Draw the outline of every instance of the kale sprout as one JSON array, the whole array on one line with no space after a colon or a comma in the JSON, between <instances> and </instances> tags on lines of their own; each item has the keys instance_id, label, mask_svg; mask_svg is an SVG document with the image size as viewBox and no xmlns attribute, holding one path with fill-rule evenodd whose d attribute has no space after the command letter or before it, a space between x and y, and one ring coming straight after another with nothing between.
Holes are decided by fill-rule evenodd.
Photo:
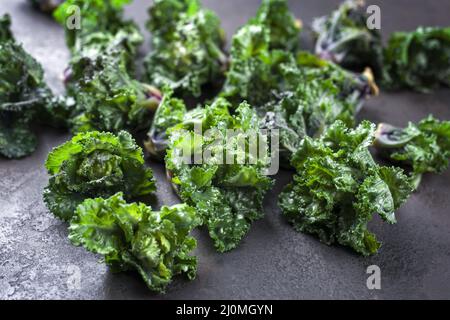
<instances>
[{"instance_id":1,"label":"kale sprout","mask_svg":"<svg viewBox=\"0 0 450 320\"><path fill-rule=\"evenodd\" d=\"M250 20L250 24L265 26L269 30L270 44L270 50L276 49L294 52L298 50L299 46L299 36L302 26L301 20L295 18L293 14L290 11L286 0L262 0L262 4L258 10L256 17Z\"/></svg>"},{"instance_id":2,"label":"kale sprout","mask_svg":"<svg viewBox=\"0 0 450 320\"><path fill-rule=\"evenodd\" d=\"M74 132L84 132L93 130L106 131L116 133L124 129L134 132L149 129L151 122L151 116L161 100L161 94L156 88L137 81L133 79L132 70L138 47L143 42L143 38L134 22L123 20L123 7L129 0L112 1L80 0L68 0L55 11L56 19L66 27L66 34L67 42L72 52L72 57L70 66L66 72L66 83L68 94L75 98L76 104L72 116L72 128ZM79 6L81 17L81 29L67 28L65 21L69 18L71 13L68 9L73 5Z\"/></svg>"},{"instance_id":3,"label":"kale sprout","mask_svg":"<svg viewBox=\"0 0 450 320\"><path fill-rule=\"evenodd\" d=\"M118 37L116 45L125 47L132 52L141 44L143 40L140 34L137 26L134 22L123 19L123 7L132 0L107 0L103 1L95 0L66 0L54 13L55 18L59 23L65 27L67 43L72 52L76 54L84 49L88 52L91 46L95 46L97 41L103 44L111 42L113 38L119 35L123 35L122 37ZM79 27L68 28L67 22L77 14L81 15L79 21ZM79 13L70 9L74 7L79 7Z\"/></svg>"},{"instance_id":4,"label":"kale sprout","mask_svg":"<svg viewBox=\"0 0 450 320\"><path fill-rule=\"evenodd\" d=\"M283 77L281 73L284 66L295 64L293 54L298 48L299 40L300 24L289 11L286 0L264 0L256 15L233 36L230 57L230 65L223 91L221 95L237 105L243 100L247 100L251 105L258 107L270 101L272 96L272 92L282 89Z\"/></svg>"},{"instance_id":5,"label":"kale sprout","mask_svg":"<svg viewBox=\"0 0 450 320\"><path fill-rule=\"evenodd\" d=\"M375 131L375 126L369 122L365 121L354 130L349 129L342 121L336 121L320 139L312 139L308 137L302 140L300 147L291 160L296 170L296 174L292 183L288 185L280 196L279 203L283 214L293 225L297 231L313 234L319 237L320 241L330 245L336 243L350 247L357 252L365 256L376 253L380 246L375 236L368 230L367 225L374 213L378 213L383 220L392 224L396 222L395 212L406 200L412 191L412 186L409 179L401 169L393 167L381 167L376 164L371 155L368 148L373 142Z\"/></svg>"},{"instance_id":6,"label":"kale sprout","mask_svg":"<svg viewBox=\"0 0 450 320\"><path fill-rule=\"evenodd\" d=\"M448 168L450 155L450 121L439 121L430 116L416 124L410 122L406 128L400 128L384 123L379 124L374 145L381 155L395 163L412 169L412 174L416 187L419 185L422 174L429 172L436 173L442 173Z\"/></svg>"},{"instance_id":7,"label":"kale sprout","mask_svg":"<svg viewBox=\"0 0 450 320\"><path fill-rule=\"evenodd\" d=\"M233 38L232 42L230 62L230 69L221 95L231 101L234 105L238 105L241 101L246 100L252 105L257 107L267 102L271 99L273 91L278 89L283 80L280 71L285 64L295 64L295 59L290 53L278 50L270 51L270 33L267 27L260 25L249 24L240 29Z\"/></svg>"},{"instance_id":8,"label":"kale sprout","mask_svg":"<svg viewBox=\"0 0 450 320\"><path fill-rule=\"evenodd\" d=\"M197 258L188 254L195 249L197 244L195 239L189 236L190 231L200 223L194 209L184 204L177 205L170 207L164 206L157 213L143 203L126 203L122 193L118 193L107 199L98 198L86 200L78 206L70 223L69 232L69 238L74 245L81 246L92 252L102 254L107 265L111 266L112 270L117 272L122 271L135 270L139 273L149 289L163 294L173 277L179 274L185 274L191 280L195 279L197 267Z\"/></svg>"},{"instance_id":9,"label":"kale sprout","mask_svg":"<svg viewBox=\"0 0 450 320\"><path fill-rule=\"evenodd\" d=\"M246 103L242 103L236 111L235 117L230 114L230 103L220 97L211 105L203 109L198 109L190 113L190 120L186 117L183 123L170 129L170 140L166 158L166 167L170 178L181 199L194 207L201 216L218 251L223 252L237 247L250 228L251 223L263 216L262 202L265 194L272 185L271 179L264 174L267 167L267 157L253 157L249 154L248 161L240 162L236 159L247 159L246 152L249 142L245 135L249 132L259 132L259 121L255 112ZM200 155L204 161L190 163L184 160L186 147L188 152L193 152L192 156ZM195 124L200 124L205 133L202 138L195 129ZM237 160L225 165L224 158L230 156ZM227 136L227 130L238 130L235 136ZM245 148L238 148L241 139L245 140ZM205 134L209 131L213 130L211 135ZM212 156L204 160L208 153Z\"/></svg>"},{"instance_id":10,"label":"kale sprout","mask_svg":"<svg viewBox=\"0 0 450 320\"><path fill-rule=\"evenodd\" d=\"M256 26L249 26L242 29L235 37L232 50L232 66L222 95L235 103L243 100L247 100L256 107L259 115L262 119L262 128L277 129L281 130L280 141L282 164L288 168L291 154L296 150L302 138L306 135L313 137L319 137L326 128L337 120L341 120L350 126L354 125L356 113L361 109L363 103L368 97L378 94L378 89L369 70L362 74L353 74L330 62L318 58L306 52L299 52L295 57L291 54L279 50L268 51L268 37L264 29ZM249 48L258 48L258 52L248 56Z\"/></svg>"},{"instance_id":11,"label":"kale sprout","mask_svg":"<svg viewBox=\"0 0 450 320\"><path fill-rule=\"evenodd\" d=\"M198 0L156 0L149 11L151 19L148 24L148 28L152 33L152 51L148 56L145 63L147 76L150 83L158 87L168 86L182 96L190 96L199 97L202 93L202 88L206 85L218 86L222 84L227 66L227 57L224 50L225 42L225 35L220 25L220 20L214 12L203 8Z\"/></svg>"},{"instance_id":12,"label":"kale sprout","mask_svg":"<svg viewBox=\"0 0 450 320\"><path fill-rule=\"evenodd\" d=\"M371 68L377 78L381 76L383 65L383 55L381 35L378 29L368 29L367 24L368 16L365 9L364 1L358 0L347 0L335 11L329 15L314 20L312 27L316 37L316 44L315 51L317 55L323 59L331 61L347 69L358 72L362 72L367 67Z\"/></svg>"},{"instance_id":13,"label":"kale sprout","mask_svg":"<svg viewBox=\"0 0 450 320\"><path fill-rule=\"evenodd\" d=\"M32 128L37 124L45 124L57 127L65 127L69 112L70 103L63 98L54 96L44 80L44 75L41 65L23 49L22 45L17 44L10 30L10 17L6 15L0 18L0 155L10 158L20 158L31 154L37 148L37 138Z\"/></svg>"},{"instance_id":14,"label":"kale sprout","mask_svg":"<svg viewBox=\"0 0 450 320\"><path fill-rule=\"evenodd\" d=\"M152 157L159 160L163 160L165 156L167 147L169 142L168 137L167 130L183 122L184 117L187 113L187 109L183 100L173 97L173 90L167 87L163 91L163 98L154 116L151 128L148 134L148 139L145 143L145 147Z\"/></svg>"},{"instance_id":15,"label":"kale sprout","mask_svg":"<svg viewBox=\"0 0 450 320\"><path fill-rule=\"evenodd\" d=\"M397 32L392 35L384 52L384 60L385 64L384 75L384 86L391 89L396 89L407 88L422 92L428 92L442 85L450 87L450 28L422 27L413 32Z\"/></svg>"},{"instance_id":16,"label":"kale sprout","mask_svg":"<svg viewBox=\"0 0 450 320\"><path fill-rule=\"evenodd\" d=\"M8 14L4 14L6 15L0 16L0 41L3 42L11 40L14 41L13 35L10 29L11 25L11 18Z\"/></svg>"},{"instance_id":17,"label":"kale sprout","mask_svg":"<svg viewBox=\"0 0 450 320\"><path fill-rule=\"evenodd\" d=\"M108 197L118 192L123 192L126 199L132 199L151 194L156 188L152 170L145 167L142 149L138 147L129 133L122 131L117 136L110 133L93 132L79 134L64 144L54 149L49 155L45 166L51 176L44 193L44 199L47 206L52 213L63 220L70 220L77 206L87 198Z\"/></svg>"}]
</instances>

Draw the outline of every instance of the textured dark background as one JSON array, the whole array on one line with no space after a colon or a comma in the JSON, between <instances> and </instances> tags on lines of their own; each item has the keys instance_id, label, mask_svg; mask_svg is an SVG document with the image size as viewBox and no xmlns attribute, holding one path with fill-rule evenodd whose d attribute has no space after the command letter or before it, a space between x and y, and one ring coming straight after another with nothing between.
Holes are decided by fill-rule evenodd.
<instances>
[{"instance_id":1,"label":"textured dark background","mask_svg":"<svg viewBox=\"0 0 450 320\"><path fill-rule=\"evenodd\" d=\"M46 129L40 136L39 148L33 156L17 161L0 160L0 299L57 299L62 298L85 299L139 299L156 298L179 299L285 299L322 298L357 299L450 298L450 170L441 176L429 175L424 178L422 186L397 213L398 224L391 226L383 223L376 217L370 226L384 244L378 255L370 258L363 258L342 247L329 247L318 242L316 238L294 232L281 216L276 204L276 197L291 176L284 172L277 177L277 185L266 201L266 217L255 223L240 247L228 254L216 254L204 229L194 232L200 243L196 253L199 257L198 278L190 283L178 277L169 288L165 296L154 295L148 291L136 274L112 274L104 264L98 263L99 257L69 243L65 224L55 219L45 208L40 195L48 180L43 165L49 150L70 138L64 133ZM51 19L32 10L24 0L0 0L0 14L7 12L13 16L13 31L28 51L44 65L47 79L55 90L62 91L60 77L68 59L63 32ZM360 116L376 122L388 121L396 125L404 125L409 121L416 121L431 113L442 119L450 120L450 90L444 89L429 95L410 93L384 93L378 98L369 101ZM382 29L385 38L394 30L411 30L420 25L450 25L450 0L444 0L372 0L371 3L380 5L382 12ZM204 0L205 5L215 10L220 16L229 37L255 13L260 0ZM340 2L330 0L290 0L291 9L308 25L314 17L328 13ZM154 207L178 202L164 178L162 165L149 163L154 168L158 181L158 202ZM382 273L382 290L369 291L366 286L366 268L373 264L379 265ZM134 18L143 26L147 16L146 10L151 1L140 0L130 6L126 15ZM67 285L74 268L80 268L81 285L78 290ZM308 32L304 32L302 42L308 47ZM141 51L148 52L148 41Z\"/></svg>"}]
</instances>

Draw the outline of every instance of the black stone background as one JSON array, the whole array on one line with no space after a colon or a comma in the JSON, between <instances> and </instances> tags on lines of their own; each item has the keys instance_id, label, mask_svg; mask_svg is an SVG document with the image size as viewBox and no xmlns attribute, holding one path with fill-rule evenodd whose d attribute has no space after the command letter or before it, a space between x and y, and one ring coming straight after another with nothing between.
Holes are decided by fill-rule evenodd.
<instances>
[{"instance_id":1,"label":"black stone background","mask_svg":"<svg viewBox=\"0 0 450 320\"><path fill-rule=\"evenodd\" d=\"M40 135L38 151L30 157L15 161L0 160L0 299L220 299L358 299L450 298L450 170L442 175L425 175L421 187L397 213L398 223L392 226L383 223L376 217L370 226L384 244L378 255L368 258L361 257L342 247L323 245L314 237L294 232L281 215L276 203L276 198L284 185L290 180L290 174L282 171L277 177L277 185L265 200L266 217L255 223L239 248L226 254L216 254L205 230L193 232L199 243L196 253L199 259L197 280L189 282L177 277L164 296L156 295L148 291L137 275L133 273L112 274L104 264L98 263L100 257L71 245L67 238L67 226L53 217L44 206L41 195L48 179L43 165L49 150L70 138L68 134L46 128ZM61 76L69 57L65 44L63 30L49 18L32 10L24 0L0 0L0 14L7 12L12 15L14 34L30 53L44 65L48 81L56 91L62 92ZM417 121L431 113L442 119L450 120L450 90L443 89L428 95L409 92L385 93L367 103L359 118L376 122L387 121L397 125L406 125L408 121ZM450 26L450 0L371 0L371 4L378 4L382 10L382 31L385 38L392 32L398 30L410 31L421 25ZM229 37L254 14L259 4L259 0L203 0L204 4L218 13ZM340 2L329 0L294 0L289 2L294 13L308 25L313 18L327 13ZM158 179L158 202L154 207L178 202L165 178L162 165L149 162ZM370 291L366 286L366 267L378 264L382 273L382 289ZM151 1L138 0L127 9L127 16L134 18L143 28L147 15L146 11ZM80 270L81 280L79 289L68 286L68 281L76 268ZM311 48L307 30L302 36L303 47ZM142 55L149 51L148 39L142 50Z\"/></svg>"}]
</instances>

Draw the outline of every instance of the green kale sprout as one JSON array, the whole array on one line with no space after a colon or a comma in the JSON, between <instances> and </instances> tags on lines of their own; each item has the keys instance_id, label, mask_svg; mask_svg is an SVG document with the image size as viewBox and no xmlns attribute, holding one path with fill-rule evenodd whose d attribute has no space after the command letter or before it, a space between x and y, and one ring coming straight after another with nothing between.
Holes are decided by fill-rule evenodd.
<instances>
[{"instance_id":1,"label":"green kale sprout","mask_svg":"<svg viewBox=\"0 0 450 320\"><path fill-rule=\"evenodd\" d=\"M386 88L393 89L400 89L404 88L411 89L421 92L428 92L442 85L450 87L450 27L445 28L429 27L421 27L413 32L397 32L392 35L387 46L384 51L384 58L385 66L383 80L383 84Z\"/></svg>"},{"instance_id":2,"label":"green kale sprout","mask_svg":"<svg viewBox=\"0 0 450 320\"><path fill-rule=\"evenodd\" d=\"M228 251L237 247L250 228L251 223L263 216L263 198L272 185L271 179L265 175L267 164L266 157L255 157L249 154L247 159L245 150L249 149L246 133L251 132L259 132L259 121L257 116L247 103L242 103L233 117L230 113L231 104L222 98L218 98L212 105L192 111L184 117L184 122L169 130L170 139L166 159L166 167L172 183L183 201L195 207L214 242L216 249L220 252ZM194 155L203 156L203 161L190 163L184 160L186 150ZM195 129L196 124L201 126L205 132L202 136ZM226 165L224 159L233 156L236 161ZM235 136L227 136L227 130L237 130ZM245 140L245 148L238 148L241 139ZM205 134L208 130L215 130L212 135ZM205 161L205 156L209 151L210 157ZM236 159L245 160L240 162Z\"/></svg>"},{"instance_id":3,"label":"green kale sprout","mask_svg":"<svg viewBox=\"0 0 450 320\"><path fill-rule=\"evenodd\" d=\"M126 52L114 49L92 58L82 58L72 65L67 87L69 95L74 96L77 104L72 121L73 132L85 132L94 130L105 131L116 133L124 129L134 133L148 129L151 124L152 114L159 104L162 97L160 91L153 87L135 80L129 75L126 59Z\"/></svg>"},{"instance_id":4,"label":"green kale sprout","mask_svg":"<svg viewBox=\"0 0 450 320\"><path fill-rule=\"evenodd\" d=\"M450 121L440 121L431 116L415 124L410 122L406 128L400 128L384 123L379 124L374 145L382 156L398 164L412 169L412 175L417 188L420 182L422 174L429 172L434 173L442 173L448 168L450 155Z\"/></svg>"},{"instance_id":5,"label":"green kale sprout","mask_svg":"<svg viewBox=\"0 0 450 320\"><path fill-rule=\"evenodd\" d=\"M128 38L125 36L121 37L126 41L116 43L117 46L126 45L132 51L143 42L137 26L134 22L123 19L123 7L131 2L131 0L66 0L53 14L56 20L65 27L67 45L75 53L82 51L86 45L94 46L97 39L110 38L123 33L128 34ZM74 26L68 27L69 22L73 22ZM77 21L80 25L75 25ZM104 40L99 42L105 43ZM90 47L85 50L89 51Z\"/></svg>"},{"instance_id":6,"label":"green kale sprout","mask_svg":"<svg viewBox=\"0 0 450 320\"><path fill-rule=\"evenodd\" d=\"M173 96L174 94L173 90L166 86L163 90L163 98L154 116L150 130L148 133L148 138L144 143L146 149L152 157L158 160L164 160L169 141L168 138L167 130L183 122L184 118L188 113L184 101Z\"/></svg>"},{"instance_id":7,"label":"green kale sprout","mask_svg":"<svg viewBox=\"0 0 450 320\"><path fill-rule=\"evenodd\" d=\"M50 153L46 162L46 167L50 176L49 183L44 192L44 199L47 206L54 215L64 220L70 220L77 206L87 198L108 197L122 191L127 200L131 200L148 195L157 190L151 169L145 167L142 149L138 147L130 134L124 131L119 132L117 136L111 133L92 132L80 133L71 140L56 148Z\"/></svg>"},{"instance_id":8,"label":"green kale sprout","mask_svg":"<svg viewBox=\"0 0 450 320\"><path fill-rule=\"evenodd\" d=\"M336 121L320 139L314 139L307 137L302 140L300 147L291 160L296 170L296 174L292 183L288 185L279 197L279 203L283 214L293 225L297 231L315 235L323 242L330 245L334 243L350 247L357 252L365 256L375 254L381 245L376 239L375 235L368 230L367 225L374 213L378 213L383 220L392 224L396 222L395 211L404 203L411 193L413 188L408 177L403 173L402 169L394 167L382 167L376 164L371 155L368 148L373 143L375 132L375 126L366 120L355 129L349 129L342 121Z\"/></svg>"},{"instance_id":9,"label":"green kale sprout","mask_svg":"<svg viewBox=\"0 0 450 320\"><path fill-rule=\"evenodd\" d=\"M155 0L149 11L150 17L148 28L152 34L152 51L145 60L147 78L152 85L159 87L168 86L182 96L200 97L202 93L202 88L206 85L218 87L223 83L224 75L227 68L227 57L224 50L225 44L225 34L220 25L220 20L214 12L203 8L198 0Z\"/></svg>"},{"instance_id":10,"label":"green kale sprout","mask_svg":"<svg viewBox=\"0 0 450 320\"><path fill-rule=\"evenodd\" d=\"M331 13L330 15L315 19L312 26L316 39L315 53L323 59L328 60L340 65L344 68L358 72L362 72L367 67L371 68L377 78L382 75L383 61L383 53L381 35L378 29L368 29L367 24L368 16L365 9L364 1L358 0L347 0L336 10Z\"/></svg>"},{"instance_id":11,"label":"green kale sprout","mask_svg":"<svg viewBox=\"0 0 450 320\"><path fill-rule=\"evenodd\" d=\"M10 30L10 17L6 15L0 18L0 155L9 158L19 158L30 155L37 148L37 137L32 129L37 124L45 124L57 127L65 127L70 105L64 98L54 96L45 82L43 69L39 63L24 50L22 46L16 42Z\"/></svg>"},{"instance_id":12,"label":"green kale sprout","mask_svg":"<svg viewBox=\"0 0 450 320\"><path fill-rule=\"evenodd\" d=\"M280 90L284 81L282 73L283 66L287 64L295 64L293 53L297 51L299 42L300 22L296 20L290 12L285 0L264 0L256 15L233 36L230 57L230 65L221 95L237 105L244 100L248 101L252 106L258 107L270 101L273 91Z\"/></svg>"},{"instance_id":13,"label":"green kale sprout","mask_svg":"<svg viewBox=\"0 0 450 320\"><path fill-rule=\"evenodd\" d=\"M355 123L356 105L347 101L338 95L339 88L333 84L331 79L326 80L316 79L305 80L293 91L286 91L278 96L277 98L263 107L260 113L263 114L261 128L273 130L277 128L280 132L280 155L281 163L284 167L289 168L289 164L292 154L296 152L300 145L303 138L308 137L318 138L325 132L327 128L337 120L341 120L348 126L353 127Z\"/></svg>"},{"instance_id":14,"label":"green kale sprout","mask_svg":"<svg viewBox=\"0 0 450 320\"><path fill-rule=\"evenodd\" d=\"M68 45L72 52L72 57L70 65L65 74L65 79L68 95L73 97L76 103L71 119L72 130L76 133L96 130L116 133L122 130L127 130L134 133L142 130L146 130L150 127L152 114L161 100L160 91L153 87L135 80L132 73L138 46L142 43L143 38L134 22L123 20L123 7L129 0L114 1L82 0L68 0L55 11L55 18L66 27L66 36ZM82 18L80 22L80 29L68 28L65 22L75 13L69 9L74 5L78 6Z\"/></svg>"},{"instance_id":15,"label":"green kale sprout","mask_svg":"<svg viewBox=\"0 0 450 320\"><path fill-rule=\"evenodd\" d=\"M248 24L239 30L233 38L232 43L230 61L230 68L227 74L227 78L221 95L237 105L242 101L246 100L252 105L257 107L271 100L272 92L278 88L282 82L282 78L279 71L284 64L295 64L293 56L287 52L279 50L270 51L270 33L267 27L260 25Z\"/></svg>"},{"instance_id":16,"label":"green kale sprout","mask_svg":"<svg viewBox=\"0 0 450 320\"><path fill-rule=\"evenodd\" d=\"M386 48L383 47L380 30L368 28L367 23L368 16L365 9L364 1L358 0L347 0L335 11L328 15L315 20L312 27L316 38L316 45L315 52L320 57L338 64L347 69L360 72L367 67L371 69L375 76L382 84L384 88L396 90L405 88L423 92L429 92L441 85L450 86L450 72L449 68L450 52L450 28L428 27L419 27L415 32L396 32L392 34Z\"/></svg>"},{"instance_id":17,"label":"green kale sprout","mask_svg":"<svg viewBox=\"0 0 450 320\"><path fill-rule=\"evenodd\" d=\"M0 16L0 41L3 42L11 40L14 40L13 35L10 28L11 26L11 18L8 14L4 14L6 15Z\"/></svg>"},{"instance_id":18,"label":"green kale sprout","mask_svg":"<svg viewBox=\"0 0 450 320\"><path fill-rule=\"evenodd\" d=\"M122 193L118 193L107 199L87 199L78 206L70 223L69 232L69 238L74 245L83 246L89 251L103 255L105 263L111 267L114 272L135 270L139 273L149 289L162 294L175 275L184 274L191 280L195 279L197 268L197 260L195 256L191 256L190 252L196 248L196 240L189 236L190 231L200 223L194 209L184 204L177 205L170 207L164 206L157 213L143 203L135 203L127 204Z\"/></svg>"},{"instance_id":19,"label":"green kale sprout","mask_svg":"<svg viewBox=\"0 0 450 320\"><path fill-rule=\"evenodd\" d=\"M250 20L250 24L265 26L269 30L270 44L270 50L276 49L295 52L299 49L299 36L302 26L301 20L295 18L293 14L290 11L286 0L262 0L262 4L258 10L256 17Z\"/></svg>"}]
</instances>

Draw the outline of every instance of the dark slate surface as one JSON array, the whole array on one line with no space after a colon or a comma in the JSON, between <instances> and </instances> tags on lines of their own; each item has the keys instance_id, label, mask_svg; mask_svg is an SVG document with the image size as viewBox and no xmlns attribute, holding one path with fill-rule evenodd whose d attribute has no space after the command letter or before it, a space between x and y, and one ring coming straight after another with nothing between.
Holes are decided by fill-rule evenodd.
<instances>
[{"instance_id":1,"label":"dark slate surface","mask_svg":"<svg viewBox=\"0 0 450 320\"><path fill-rule=\"evenodd\" d=\"M195 235L199 241L198 255L199 259L198 278L191 283L177 277L164 297L149 293L136 274L112 274L105 265L98 263L99 257L71 245L67 239L66 225L53 218L42 203L41 194L48 180L43 165L49 150L68 139L68 134L47 130L41 134L39 148L33 156L19 161L0 160L0 299L58 299L62 298L85 299L150 299L154 298L175 299L185 298L194 299L283 299L322 298L357 299L450 298L450 170L440 176L434 175L426 176L420 189L398 212L398 224L393 226L383 224L377 217L371 224L371 228L384 243L378 255L370 258L363 258L342 247L329 247L318 242L315 238L294 232L281 216L276 204L276 197L291 176L285 172L277 176L277 183L266 202L267 213L264 219L255 223L250 232L238 249L226 254L216 254L205 231L196 231ZM8 12L13 16L13 30L17 38L45 67L47 78L55 90L62 90L60 78L68 58L62 30L48 18L31 10L24 0L1 0L0 14ZM450 90L442 90L432 95L409 93L384 93L378 98L370 101L360 116L376 122L388 121L401 126L411 120L416 121L431 113L442 119L450 120ZM394 30L411 30L420 25L449 25L450 1L438 0L427 1L415 0L373 0L382 7L382 26L385 37ZM255 13L259 0L204 0L207 6L217 11L229 36ZM329 0L296 0L290 2L293 11L308 25L315 16L329 12L338 2ZM178 202L164 178L162 165L149 163L155 170L158 181L158 206ZM369 291L366 286L366 267L377 264L382 271L382 290ZM126 13L143 25L146 18L146 8L150 1L141 0L134 3ZM71 285L72 276L78 269L81 281L79 287ZM305 33L302 42L308 43Z\"/></svg>"}]
</instances>

